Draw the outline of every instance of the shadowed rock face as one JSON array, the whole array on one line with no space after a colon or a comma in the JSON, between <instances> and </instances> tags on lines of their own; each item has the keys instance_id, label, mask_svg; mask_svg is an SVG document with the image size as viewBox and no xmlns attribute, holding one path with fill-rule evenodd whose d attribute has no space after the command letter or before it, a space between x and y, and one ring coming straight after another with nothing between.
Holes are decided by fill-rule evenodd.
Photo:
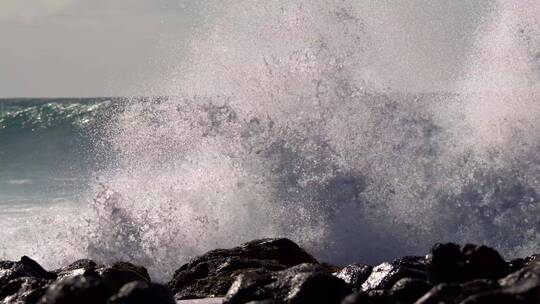
<instances>
[{"instance_id":1,"label":"shadowed rock face","mask_svg":"<svg viewBox=\"0 0 540 304\"><path fill-rule=\"evenodd\" d=\"M5 304L14 303L37 303L45 293L50 282L46 280L37 278L29 277L23 277L11 280L0 289L0 299L3 299L1 303Z\"/></svg>"},{"instance_id":2,"label":"shadowed rock face","mask_svg":"<svg viewBox=\"0 0 540 304\"><path fill-rule=\"evenodd\" d=\"M459 303L469 297L469 296L486 292L496 289L498 287L497 283L491 280L474 280L476 281L471 281L460 284L454 283L445 283L438 285L432 289L421 298L416 302L420 304L439 303Z\"/></svg>"},{"instance_id":3,"label":"shadowed rock face","mask_svg":"<svg viewBox=\"0 0 540 304\"><path fill-rule=\"evenodd\" d=\"M38 278L46 280L51 280L56 279L56 274L48 272L44 269L36 262L29 258L24 255L18 262L6 261L0 261L0 287L12 280L17 278L26 277L31 277Z\"/></svg>"},{"instance_id":4,"label":"shadowed rock face","mask_svg":"<svg viewBox=\"0 0 540 304\"><path fill-rule=\"evenodd\" d=\"M275 301L275 303L339 303L351 290L344 281L331 274L326 268L316 264L302 264L282 271L272 272L273 273L263 271L241 274L235 281L227 294L224 303L229 304L247 303L253 301Z\"/></svg>"},{"instance_id":5,"label":"shadowed rock face","mask_svg":"<svg viewBox=\"0 0 540 304\"><path fill-rule=\"evenodd\" d=\"M426 257L406 256L374 267L359 263L341 267L320 263L300 247L288 239L264 239L249 242L235 248L214 250L194 259L176 271L174 278L166 285L152 283L147 271L144 267L125 262L118 262L111 265L102 265L90 260L80 260L52 272L45 270L36 262L25 256L18 262L0 261L0 304L140 304L144 303L173 304L177 300L188 298L205 298L224 295L224 304L275 304L280 303L371 304L375 303L420 304L539 303L540 295L540 259L537 255L506 261L492 248L476 245L436 244Z\"/></svg>"},{"instance_id":6,"label":"shadowed rock face","mask_svg":"<svg viewBox=\"0 0 540 304\"><path fill-rule=\"evenodd\" d=\"M105 304L122 288L132 282L141 283L130 289L124 290L118 297L118 303L141 303L132 301L132 294L150 295L156 299L172 299L172 294L168 288L162 285L150 283L150 278L147 271L144 267L125 262L118 262L111 265L100 265L91 260L79 260L71 264L51 272L46 271L36 262L27 257L22 257L20 262L0 261L0 304L45 304L80 303ZM168 303L152 301L148 303ZM141 287L145 284L149 285L147 288Z\"/></svg>"},{"instance_id":7,"label":"shadowed rock face","mask_svg":"<svg viewBox=\"0 0 540 304\"><path fill-rule=\"evenodd\" d=\"M493 249L486 246L479 246L470 244L460 247L455 244L447 243L449 244L436 244L433 248L431 253L428 257L428 274L430 282L434 284L441 283L463 282L470 281L477 279L487 279L496 280L501 278L508 274L510 270L509 264L502 258L498 252Z\"/></svg>"},{"instance_id":8,"label":"shadowed rock face","mask_svg":"<svg viewBox=\"0 0 540 304\"><path fill-rule=\"evenodd\" d=\"M108 288L103 281L96 276L88 276L80 275L78 276L68 277L52 284L47 291L39 303L42 304L60 304L79 303L84 304L101 303L105 303L112 294L114 292Z\"/></svg>"},{"instance_id":9,"label":"shadowed rock face","mask_svg":"<svg viewBox=\"0 0 540 304\"><path fill-rule=\"evenodd\" d=\"M158 304L175 304L176 302L172 293L167 287L159 284L155 284L142 281L135 281L125 285L109 300L108 304L145 304L149 303Z\"/></svg>"},{"instance_id":10,"label":"shadowed rock face","mask_svg":"<svg viewBox=\"0 0 540 304\"><path fill-rule=\"evenodd\" d=\"M220 249L211 251L197 258L179 268L168 285L175 293L177 299L200 298L210 296L224 296L236 277L243 272L257 270L278 271L303 263L318 263L317 260L293 242L287 239L264 239L250 242L231 249Z\"/></svg>"}]
</instances>

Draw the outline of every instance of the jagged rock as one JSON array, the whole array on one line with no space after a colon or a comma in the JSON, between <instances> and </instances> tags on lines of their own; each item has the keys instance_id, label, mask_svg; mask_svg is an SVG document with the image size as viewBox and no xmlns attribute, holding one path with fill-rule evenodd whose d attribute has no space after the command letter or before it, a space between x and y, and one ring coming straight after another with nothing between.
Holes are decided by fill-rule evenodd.
<instances>
[{"instance_id":1,"label":"jagged rock","mask_svg":"<svg viewBox=\"0 0 540 304\"><path fill-rule=\"evenodd\" d=\"M197 258L179 268L168 285L176 295L176 299L200 298L211 296L224 296L237 276L242 273L259 269L271 271L282 270L303 263L318 263L317 260L293 242L287 239L264 239L246 243L238 247L230 249L220 249L211 251Z\"/></svg>"},{"instance_id":2,"label":"jagged rock","mask_svg":"<svg viewBox=\"0 0 540 304\"><path fill-rule=\"evenodd\" d=\"M107 300L114 292L106 286L102 279L96 276L88 275L80 275L78 276L73 276L62 279L49 286L44 296L40 300L39 304L71 304L75 303L80 304L105 304Z\"/></svg>"},{"instance_id":3,"label":"jagged rock","mask_svg":"<svg viewBox=\"0 0 540 304\"><path fill-rule=\"evenodd\" d=\"M509 273L513 273L527 266L533 261L539 258L540 256L540 255L535 254L527 257L521 258L517 258L512 260L508 263Z\"/></svg>"},{"instance_id":4,"label":"jagged rock","mask_svg":"<svg viewBox=\"0 0 540 304\"><path fill-rule=\"evenodd\" d=\"M501 288L499 289L473 295L467 298L463 303L471 304L490 303L537 303L540 298L540 259L536 259L531 261L523 268L499 280L498 282Z\"/></svg>"},{"instance_id":5,"label":"jagged rock","mask_svg":"<svg viewBox=\"0 0 540 304\"><path fill-rule=\"evenodd\" d=\"M87 275L92 275L101 277L106 285L107 284L111 290L117 290L127 283L134 281L146 281L150 282L150 277L146 268L126 262L117 262L109 266L99 265L94 261L86 259L81 259L67 266L61 268L55 271L59 279L61 279L72 276Z\"/></svg>"},{"instance_id":6,"label":"jagged rock","mask_svg":"<svg viewBox=\"0 0 540 304\"><path fill-rule=\"evenodd\" d=\"M344 281L335 276L325 268L316 264L301 264L282 271L266 273L260 271L241 274L232 285L225 298L224 304L257 303L261 303L261 301L270 301L267 303L290 303L294 304L311 303L340 303L343 298L351 292L351 290Z\"/></svg>"},{"instance_id":7,"label":"jagged rock","mask_svg":"<svg viewBox=\"0 0 540 304\"><path fill-rule=\"evenodd\" d=\"M346 266L340 271L335 275L339 278L343 280L352 288L356 289L360 289L362 285L367 279L370 275L372 271L373 267L369 265L359 264L351 264Z\"/></svg>"},{"instance_id":8,"label":"jagged rock","mask_svg":"<svg viewBox=\"0 0 540 304\"><path fill-rule=\"evenodd\" d=\"M456 304L466 299L470 296L494 290L500 287L495 281L483 279L466 282L461 284L453 283L443 283L434 287L416 302L416 304L440 304L438 303Z\"/></svg>"},{"instance_id":9,"label":"jagged rock","mask_svg":"<svg viewBox=\"0 0 540 304\"><path fill-rule=\"evenodd\" d=\"M411 278L403 278L396 282L391 289L387 290L377 289L359 291L345 298L342 302L342 304L391 304L398 303L403 304L414 303L427 292L431 289L431 285L423 279Z\"/></svg>"},{"instance_id":10,"label":"jagged rock","mask_svg":"<svg viewBox=\"0 0 540 304\"><path fill-rule=\"evenodd\" d=\"M18 262L6 261L0 261L0 288L1 288L10 281L17 278L26 277L30 277L47 280L53 280L57 278L56 274L49 272L44 269L35 261L25 256L23 256Z\"/></svg>"},{"instance_id":11,"label":"jagged rock","mask_svg":"<svg viewBox=\"0 0 540 304\"><path fill-rule=\"evenodd\" d=\"M482 293L477 295L473 295L460 302L460 304L491 304L495 303L514 304L519 304L538 303L537 300L538 298L526 300L527 299L521 299L512 295L499 292L493 292L489 293Z\"/></svg>"},{"instance_id":12,"label":"jagged rock","mask_svg":"<svg viewBox=\"0 0 540 304\"><path fill-rule=\"evenodd\" d=\"M389 289L399 280L405 278L411 278L426 279L424 258L418 257L402 257L404 258L397 259L391 263L383 263L373 268L372 272L366 281L362 285L362 290L366 291L380 289L385 290Z\"/></svg>"},{"instance_id":13,"label":"jagged rock","mask_svg":"<svg viewBox=\"0 0 540 304\"><path fill-rule=\"evenodd\" d=\"M373 290L369 291L360 291L350 295L345 298L340 304L392 304L396 303L396 299L392 296L390 292L385 290Z\"/></svg>"},{"instance_id":14,"label":"jagged rock","mask_svg":"<svg viewBox=\"0 0 540 304\"><path fill-rule=\"evenodd\" d=\"M432 287L428 282L422 279L408 278L403 278L398 281L390 290L393 297L399 301L399 303L407 304L408 303L413 303L429 291Z\"/></svg>"},{"instance_id":15,"label":"jagged rock","mask_svg":"<svg viewBox=\"0 0 540 304\"><path fill-rule=\"evenodd\" d=\"M429 281L433 284L437 284L447 282L457 282L461 280L462 273L461 272L464 263L461 252L461 249L459 245L451 243L440 244L440 243L433 246L430 254L427 258L427 272Z\"/></svg>"},{"instance_id":16,"label":"jagged rock","mask_svg":"<svg viewBox=\"0 0 540 304\"><path fill-rule=\"evenodd\" d=\"M532 261L526 266L519 270L506 276L498 281L500 285L504 288L515 286L531 281L535 281L540 283L540 258L539 258Z\"/></svg>"},{"instance_id":17,"label":"jagged rock","mask_svg":"<svg viewBox=\"0 0 540 304\"><path fill-rule=\"evenodd\" d=\"M433 284L471 281L477 279L487 279L496 280L501 278L509 273L509 266L499 253L490 247L473 245L469 244L462 247L452 243L436 244L427 259L429 281Z\"/></svg>"},{"instance_id":18,"label":"jagged rock","mask_svg":"<svg viewBox=\"0 0 540 304\"><path fill-rule=\"evenodd\" d=\"M18 304L22 303L29 304L34 304L38 302L45 292L50 281L38 278L30 277L22 277L11 280L0 289L0 303L5 304Z\"/></svg>"},{"instance_id":19,"label":"jagged rock","mask_svg":"<svg viewBox=\"0 0 540 304\"><path fill-rule=\"evenodd\" d=\"M128 283L135 281L145 281L150 282L150 278L148 272L144 267L135 265L127 262L117 262L110 266L106 266L102 267L96 269L96 273L101 277L105 285L110 289L114 291L119 290L123 286Z\"/></svg>"},{"instance_id":20,"label":"jagged rock","mask_svg":"<svg viewBox=\"0 0 540 304\"><path fill-rule=\"evenodd\" d=\"M58 275L59 279L47 289L45 296L41 300L40 304L81 303L95 303L93 304L105 303L110 296L126 284L135 281L145 281L149 282L150 278L147 271L144 267L125 262L118 262L109 266L98 265L94 262L90 260L80 260L71 264L56 271Z\"/></svg>"},{"instance_id":21,"label":"jagged rock","mask_svg":"<svg viewBox=\"0 0 540 304\"><path fill-rule=\"evenodd\" d=\"M466 280L487 279L497 280L509 274L508 264L506 262L497 251L489 247L481 245L482 246L468 244L463 246L461 251L465 261L464 268Z\"/></svg>"},{"instance_id":22,"label":"jagged rock","mask_svg":"<svg viewBox=\"0 0 540 304\"><path fill-rule=\"evenodd\" d=\"M69 265L56 270L54 273L56 273L59 279L71 276L96 274L96 269L99 267L104 267L101 265L97 265L97 263L91 260L87 259L82 259L76 261Z\"/></svg>"},{"instance_id":23,"label":"jagged rock","mask_svg":"<svg viewBox=\"0 0 540 304\"><path fill-rule=\"evenodd\" d=\"M172 293L168 287L159 284L151 283L144 281L134 281L136 282L131 282L125 285L113 296L109 299L108 304L146 304L150 303L155 304L175 304L176 302Z\"/></svg>"},{"instance_id":24,"label":"jagged rock","mask_svg":"<svg viewBox=\"0 0 540 304\"><path fill-rule=\"evenodd\" d=\"M227 293L226 299L231 303L246 303L252 300L264 299L266 296L266 290L261 287L275 282L276 280L269 272L258 270L259 271L246 272L239 275L233 283ZM267 299L264 301L275 301L272 299Z\"/></svg>"},{"instance_id":25,"label":"jagged rock","mask_svg":"<svg viewBox=\"0 0 540 304\"><path fill-rule=\"evenodd\" d=\"M310 255L288 239L264 239L250 242L236 248L215 250L193 260L176 271L174 278L168 285L174 289L174 293L166 286L151 283L148 271L143 267L124 262L119 262L109 266L98 264L90 260L80 260L49 273L36 262L25 256L18 262L0 261L0 304L61 304L65 303L120 304L156 303L173 304L178 299L226 295L225 304L339 303L346 304L394 303L405 304L431 304L537 303L540 298L540 257L535 255L507 262L494 250L486 246L468 245L461 247L452 243L435 245L427 257L404 257L375 267L359 264L353 264L340 269L329 264L320 264Z\"/></svg>"}]
</instances>

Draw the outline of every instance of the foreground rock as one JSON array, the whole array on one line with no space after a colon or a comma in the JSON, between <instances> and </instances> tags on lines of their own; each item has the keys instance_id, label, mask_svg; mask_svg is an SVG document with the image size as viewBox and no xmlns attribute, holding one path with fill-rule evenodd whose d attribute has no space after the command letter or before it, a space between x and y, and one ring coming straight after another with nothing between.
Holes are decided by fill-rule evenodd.
<instances>
[{"instance_id":1,"label":"foreground rock","mask_svg":"<svg viewBox=\"0 0 540 304\"><path fill-rule=\"evenodd\" d=\"M357 263L346 266L337 273L336 276L346 282L352 290L353 289L357 290L361 289L363 283L368 279L372 272L373 268L371 265L360 264Z\"/></svg>"},{"instance_id":2,"label":"foreground rock","mask_svg":"<svg viewBox=\"0 0 540 304\"><path fill-rule=\"evenodd\" d=\"M378 303L419 304L540 303L540 256L532 256L506 261L492 248L474 245L436 244L426 257L404 257L374 266L357 263L340 268L319 262L299 246L287 239L265 239L250 242L235 248L210 251L178 269L173 278L167 285L153 283L144 267L125 262L103 265L90 260L80 260L54 271L48 271L26 256L17 261L0 261L0 304L66 304L70 303L91 304L137 304L141 303L172 304L178 299L224 296L223 302L227 304L272 304L283 303L368 304Z\"/></svg>"},{"instance_id":3,"label":"foreground rock","mask_svg":"<svg viewBox=\"0 0 540 304\"><path fill-rule=\"evenodd\" d=\"M282 271L273 272L257 271L245 273L240 275L233 284L226 296L224 303L227 304L248 303L254 301L258 301L262 303L294 303L298 304L305 303L340 303L342 299L352 291L345 281L335 276L324 267L316 264L301 264Z\"/></svg>"},{"instance_id":4,"label":"foreground rock","mask_svg":"<svg viewBox=\"0 0 540 304\"><path fill-rule=\"evenodd\" d=\"M53 280L57 278L56 274L49 272L42 268L38 263L27 257L23 256L18 262L6 261L0 261L0 287L2 287L10 281L19 278L25 277L29 277L46 280Z\"/></svg>"},{"instance_id":5,"label":"foreground rock","mask_svg":"<svg viewBox=\"0 0 540 304\"><path fill-rule=\"evenodd\" d=\"M52 272L46 271L36 262L27 257L23 257L19 262L5 261L0 261L0 304L47 304L80 303L105 304L115 300L111 303L142 303L135 300L134 294L138 299L145 295L153 300L145 303L174 303L171 291L165 286L151 283L147 270L143 267L124 262L120 262L107 266L98 264L90 260L80 260ZM138 284L133 288L129 289L129 284L134 282ZM162 299L160 302L155 299Z\"/></svg>"},{"instance_id":6,"label":"foreground rock","mask_svg":"<svg viewBox=\"0 0 540 304\"><path fill-rule=\"evenodd\" d=\"M246 243L238 247L230 249L219 249L211 251L191 261L177 270L168 285L176 295L176 299L188 299L209 297L225 295L238 275L250 271L278 271L303 263L309 263L318 264L317 260L293 242L287 239L264 239Z\"/></svg>"},{"instance_id":7,"label":"foreground rock","mask_svg":"<svg viewBox=\"0 0 540 304\"><path fill-rule=\"evenodd\" d=\"M142 281L135 281L125 285L109 300L108 304L145 304L149 303L158 304L175 304L176 302L172 293L167 287L159 284L150 283Z\"/></svg>"},{"instance_id":8,"label":"foreground rock","mask_svg":"<svg viewBox=\"0 0 540 304\"><path fill-rule=\"evenodd\" d=\"M395 283L404 278L414 278L424 280L426 280L426 272L425 259L421 257L405 257L394 260L392 263L383 263L375 267L372 271L370 275L362 285L361 287L363 291L378 290L387 290L393 287Z\"/></svg>"},{"instance_id":9,"label":"foreground rock","mask_svg":"<svg viewBox=\"0 0 540 304\"><path fill-rule=\"evenodd\" d=\"M37 303L45 293L50 282L46 280L38 278L30 277L22 277L11 280L0 289L0 298L3 304L28 303Z\"/></svg>"},{"instance_id":10,"label":"foreground rock","mask_svg":"<svg viewBox=\"0 0 540 304\"><path fill-rule=\"evenodd\" d=\"M455 244L447 243L449 244L436 244L433 248L431 253L428 257L428 273L429 279L433 284L442 283L464 282L479 279L487 279L496 280L502 278L510 272L509 264L493 249L486 246L480 246L468 244L462 247Z\"/></svg>"}]
</instances>

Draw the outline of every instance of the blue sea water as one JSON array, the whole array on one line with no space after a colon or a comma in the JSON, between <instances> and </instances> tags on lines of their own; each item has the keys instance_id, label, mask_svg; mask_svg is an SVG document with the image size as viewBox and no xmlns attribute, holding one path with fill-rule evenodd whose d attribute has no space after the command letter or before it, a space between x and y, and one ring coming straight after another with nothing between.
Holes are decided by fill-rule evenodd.
<instances>
[{"instance_id":1,"label":"blue sea water","mask_svg":"<svg viewBox=\"0 0 540 304\"><path fill-rule=\"evenodd\" d=\"M62 205L72 207L80 202L81 194L88 190L89 182L92 178L92 171L96 163L96 156L93 143L95 142L94 131L104 117L100 116L113 101L110 99L98 98L88 99L0 99L0 217L11 216L11 217L30 216L39 213L39 209Z\"/></svg>"}]
</instances>

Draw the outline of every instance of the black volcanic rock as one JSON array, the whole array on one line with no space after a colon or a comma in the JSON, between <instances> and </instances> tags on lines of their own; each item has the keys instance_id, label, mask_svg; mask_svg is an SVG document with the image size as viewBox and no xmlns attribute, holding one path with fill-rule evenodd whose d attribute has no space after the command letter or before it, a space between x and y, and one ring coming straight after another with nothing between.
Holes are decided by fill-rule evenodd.
<instances>
[{"instance_id":1,"label":"black volcanic rock","mask_svg":"<svg viewBox=\"0 0 540 304\"><path fill-rule=\"evenodd\" d=\"M328 303L326 304L338 303L352 291L343 280L336 277L323 266L316 264L301 264L282 271L272 272L251 272L241 274L232 285L225 298L224 304L259 303L289 303L293 304L312 303Z\"/></svg>"},{"instance_id":2,"label":"black volcanic rock","mask_svg":"<svg viewBox=\"0 0 540 304\"><path fill-rule=\"evenodd\" d=\"M431 283L435 284L447 282L457 282L462 280L462 268L464 267L464 263L460 246L456 244L452 243L441 244L439 243L432 247L430 255L428 255L427 262L428 278Z\"/></svg>"},{"instance_id":3,"label":"black volcanic rock","mask_svg":"<svg viewBox=\"0 0 540 304\"><path fill-rule=\"evenodd\" d=\"M103 281L111 290L115 291L119 289L126 284L135 281L145 281L150 282L150 278L147 271L144 267L135 265L127 262L118 262L110 266L106 266L96 269L96 272Z\"/></svg>"},{"instance_id":4,"label":"black volcanic rock","mask_svg":"<svg viewBox=\"0 0 540 304\"><path fill-rule=\"evenodd\" d=\"M391 304L395 303L404 304L414 303L427 292L431 289L431 285L423 279L411 278L403 278L396 282L392 288L386 290L378 289L363 291L359 291L346 297L342 302L342 304Z\"/></svg>"},{"instance_id":5,"label":"black volcanic rock","mask_svg":"<svg viewBox=\"0 0 540 304\"><path fill-rule=\"evenodd\" d=\"M392 295L395 299L401 303L405 304L410 303L414 303L421 297L429 291L433 287L428 282L422 279L412 278L403 278L398 281L390 290Z\"/></svg>"},{"instance_id":6,"label":"black volcanic rock","mask_svg":"<svg viewBox=\"0 0 540 304\"><path fill-rule=\"evenodd\" d=\"M91 260L87 259L82 259L74 262L67 266L61 268L54 271L57 275L59 280L60 279L71 276L96 274L96 269L99 267L104 267L101 265L99 265L95 262Z\"/></svg>"},{"instance_id":7,"label":"black volcanic rock","mask_svg":"<svg viewBox=\"0 0 540 304\"><path fill-rule=\"evenodd\" d=\"M404 257L395 260L390 263L383 263L373 268L372 272L366 281L362 285L362 290L366 291L373 290L388 290L397 282L401 279L406 278L416 278L426 280L425 265L425 260L421 257Z\"/></svg>"},{"instance_id":8,"label":"black volcanic rock","mask_svg":"<svg viewBox=\"0 0 540 304\"><path fill-rule=\"evenodd\" d=\"M0 288L1 288L10 281L17 278L25 277L29 277L47 280L53 280L57 278L56 274L49 272L44 269L35 261L25 256L23 256L18 262L6 261L0 261Z\"/></svg>"},{"instance_id":9,"label":"black volcanic rock","mask_svg":"<svg viewBox=\"0 0 540 304\"><path fill-rule=\"evenodd\" d=\"M226 294L229 288L239 274L249 271L257 270L278 271L303 263L318 263L317 260L293 242L287 239L264 239L252 241L231 249L220 249L211 251L195 259L179 268L168 285L174 292L177 299L201 298L211 296L222 296Z\"/></svg>"},{"instance_id":10,"label":"black volcanic rock","mask_svg":"<svg viewBox=\"0 0 540 304\"><path fill-rule=\"evenodd\" d=\"M50 281L38 278L30 277L22 277L11 280L0 289L0 300L2 304L14 304L18 303L33 304L37 303L46 291L47 287L50 283Z\"/></svg>"},{"instance_id":11,"label":"black volcanic rock","mask_svg":"<svg viewBox=\"0 0 540 304\"><path fill-rule=\"evenodd\" d=\"M487 292L497 289L499 286L496 281L482 279L466 282L461 284L453 283L443 283L434 287L416 302L416 304L437 304L439 303L456 304L468 298L469 296Z\"/></svg>"},{"instance_id":12,"label":"black volcanic rock","mask_svg":"<svg viewBox=\"0 0 540 304\"><path fill-rule=\"evenodd\" d=\"M510 268L507 262L501 257L499 253L490 247L474 245L469 244L462 247L452 243L445 244L436 244L432 249L430 254L427 259L428 278L432 284L445 283L456 283L470 281L478 279L487 279L496 280L502 278L510 272Z\"/></svg>"},{"instance_id":13,"label":"black volcanic rock","mask_svg":"<svg viewBox=\"0 0 540 304\"><path fill-rule=\"evenodd\" d=\"M360 291L350 295L345 298L340 304L389 304L398 303L396 299L392 296L390 292L385 290L373 290L369 291Z\"/></svg>"},{"instance_id":14,"label":"black volcanic rock","mask_svg":"<svg viewBox=\"0 0 540 304\"><path fill-rule=\"evenodd\" d=\"M71 304L75 303L80 304L105 304L110 296L114 293L112 290L106 286L102 279L96 276L88 275L75 276L67 277L56 282L49 287L39 303L40 304Z\"/></svg>"},{"instance_id":15,"label":"black volcanic rock","mask_svg":"<svg viewBox=\"0 0 540 304\"><path fill-rule=\"evenodd\" d=\"M527 257L512 259L508 264L509 272L512 273L517 271L527 266L533 261L539 258L540 258L540 255L535 254Z\"/></svg>"},{"instance_id":16,"label":"black volcanic rock","mask_svg":"<svg viewBox=\"0 0 540 304\"><path fill-rule=\"evenodd\" d=\"M136 281L150 282L150 278L147 271L144 267L125 262L118 262L109 266L99 265L93 261L89 260L79 260L69 265L56 270L59 279L48 287L45 295L41 300L40 304L51 303L105 303L108 298L128 283Z\"/></svg>"},{"instance_id":17,"label":"black volcanic rock","mask_svg":"<svg viewBox=\"0 0 540 304\"><path fill-rule=\"evenodd\" d=\"M540 259L536 259L529 262L525 267L499 280L498 282L501 288L487 292L474 295L467 298L463 303L471 304L486 303L538 303L540 299Z\"/></svg>"},{"instance_id":18,"label":"black volcanic rock","mask_svg":"<svg viewBox=\"0 0 540 304\"><path fill-rule=\"evenodd\" d=\"M367 279L370 275L373 269L373 267L369 265L360 264L351 264L346 266L337 273L336 276L341 279L345 281L351 288L356 289L360 289L362 285Z\"/></svg>"},{"instance_id":19,"label":"black volcanic rock","mask_svg":"<svg viewBox=\"0 0 540 304\"><path fill-rule=\"evenodd\" d=\"M224 304L281 304L285 303L300 304L306 303L345 304L431 304L540 303L540 259L537 255L506 261L492 248L476 245L436 244L427 257L407 256L373 267L361 264L352 264L342 268L319 262L289 239L265 239L250 242L235 248L214 250L194 259L177 270L168 286L152 283L146 268L125 262L118 262L111 265L101 265L91 260L80 260L52 272L45 270L36 262L25 256L18 262L0 261L0 304L136 304L141 303L174 304L176 299L198 298L225 295Z\"/></svg>"},{"instance_id":20,"label":"black volcanic rock","mask_svg":"<svg viewBox=\"0 0 540 304\"><path fill-rule=\"evenodd\" d=\"M150 303L155 304L175 304L176 302L170 289L165 286L159 284L151 283L144 281L134 281L136 282L131 282L125 285L113 296L109 299L108 304L146 304Z\"/></svg>"},{"instance_id":21,"label":"black volcanic rock","mask_svg":"<svg viewBox=\"0 0 540 304\"><path fill-rule=\"evenodd\" d=\"M465 262L464 269L467 281L478 279L488 279L497 280L509 274L509 268L507 263L496 250L486 246L468 244L463 246L461 251Z\"/></svg>"},{"instance_id":22,"label":"black volcanic rock","mask_svg":"<svg viewBox=\"0 0 540 304\"><path fill-rule=\"evenodd\" d=\"M117 262L112 265L109 267L118 271L131 272L135 273L139 276L145 281L151 282L151 279L148 272L146 268L142 266L133 264L128 262Z\"/></svg>"}]
</instances>

